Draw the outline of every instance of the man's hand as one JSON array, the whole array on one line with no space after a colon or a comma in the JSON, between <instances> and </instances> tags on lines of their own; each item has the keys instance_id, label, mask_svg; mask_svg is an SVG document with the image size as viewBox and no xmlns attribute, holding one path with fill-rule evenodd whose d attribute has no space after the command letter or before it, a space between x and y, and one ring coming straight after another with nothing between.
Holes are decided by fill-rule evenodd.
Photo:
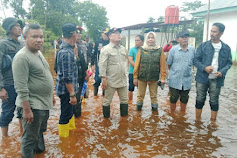
<instances>
[{"instance_id":1,"label":"man's hand","mask_svg":"<svg viewBox=\"0 0 237 158\"><path fill-rule=\"evenodd\" d=\"M29 108L25 109L23 107L23 118L26 122L30 124L31 123L33 122L33 113L31 109L30 108L28 109Z\"/></svg>"},{"instance_id":2,"label":"man's hand","mask_svg":"<svg viewBox=\"0 0 237 158\"><path fill-rule=\"evenodd\" d=\"M85 79L88 83L90 77L89 73L86 71L86 75Z\"/></svg>"},{"instance_id":3,"label":"man's hand","mask_svg":"<svg viewBox=\"0 0 237 158\"><path fill-rule=\"evenodd\" d=\"M213 66L207 66L204 70L209 74L213 72Z\"/></svg>"},{"instance_id":4,"label":"man's hand","mask_svg":"<svg viewBox=\"0 0 237 158\"><path fill-rule=\"evenodd\" d=\"M95 72L95 66L94 64L91 68L93 75Z\"/></svg>"},{"instance_id":5,"label":"man's hand","mask_svg":"<svg viewBox=\"0 0 237 158\"><path fill-rule=\"evenodd\" d=\"M53 96L53 106L55 106L56 102L54 95Z\"/></svg>"},{"instance_id":6,"label":"man's hand","mask_svg":"<svg viewBox=\"0 0 237 158\"><path fill-rule=\"evenodd\" d=\"M102 78L102 86L101 86L103 90L107 89L107 82L106 78Z\"/></svg>"},{"instance_id":7,"label":"man's hand","mask_svg":"<svg viewBox=\"0 0 237 158\"><path fill-rule=\"evenodd\" d=\"M0 91L0 99L4 100L2 101L7 101L8 99L8 93L7 92L3 87Z\"/></svg>"},{"instance_id":8,"label":"man's hand","mask_svg":"<svg viewBox=\"0 0 237 158\"><path fill-rule=\"evenodd\" d=\"M134 86L138 86L138 79L133 79L133 82Z\"/></svg>"},{"instance_id":9,"label":"man's hand","mask_svg":"<svg viewBox=\"0 0 237 158\"><path fill-rule=\"evenodd\" d=\"M217 72L215 73L216 77L220 77L218 78L222 77L222 73L221 72Z\"/></svg>"},{"instance_id":10,"label":"man's hand","mask_svg":"<svg viewBox=\"0 0 237 158\"><path fill-rule=\"evenodd\" d=\"M76 97L70 97L70 104L72 105L76 105L77 104L77 100Z\"/></svg>"},{"instance_id":11,"label":"man's hand","mask_svg":"<svg viewBox=\"0 0 237 158\"><path fill-rule=\"evenodd\" d=\"M166 83L165 80L160 80L162 85Z\"/></svg>"}]
</instances>

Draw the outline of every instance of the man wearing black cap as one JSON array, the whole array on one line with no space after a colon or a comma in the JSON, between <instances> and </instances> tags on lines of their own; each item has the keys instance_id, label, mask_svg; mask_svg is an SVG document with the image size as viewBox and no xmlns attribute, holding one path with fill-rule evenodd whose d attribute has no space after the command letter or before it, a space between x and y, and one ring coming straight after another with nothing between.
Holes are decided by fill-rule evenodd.
<instances>
[{"instance_id":1,"label":"man wearing black cap","mask_svg":"<svg viewBox=\"0 0 237 158\"><path fill-rule=\"evenodd\" d=\"M110 116L110 105L115 92L116 90L118 94L120 99L120 112L121 116L127 116L128 114L128 91L127 86L126 65L127 65L126 60L126 50L124 46L120 45L121 38L120 33L121 33L121 29L112 28L111 30L110 28L109 35L110 43L102 48L100 56L99 63L100 76L102 79L102 87L105 91L105 95L103 103L103 114L105 118L109 118Z\"/></svg>"},{"instance_id":2,"label":"man wearing black cap","mask_svg":"<svg viewBox=\"0 0 237 158\"><path fill-rule=\"evenodd\" d=\"M61 43L61 48L57 54L57 76L58 74L56 81L56 93L59 97L61 101L61 113L58 126L59 130L59 136L62 137L68 137L69 135L69 130L75 129L75 120L73 114L73 105L76 105L77 101L76 96L77 91L78 93L78 68L76 63L76 59L78 58L74 52L74 47L76 42L77 34L77 29L76 25L71 23L67 23L62 26L63 38L62 45Z\"/></svg>"},{"instance_id":3,"label":"man wearing black cap","mask_svg":"<svg viewBox=\"0 0 237 158\"><path fill-rule=\"evenodd\" d=\"M169 75L169 79L170 99L170 105L171 113L174 113L176 108L176 103L179 98L180 98L180 110L181 114L185 114L186 109L186 105L188 101L189 97L189 92L191 88L192 78L192 69L195 50L194 47L188 45L189 34L190 33L186 31L182 31L177 34L177 40L180 44L172 48L169 52L167 62L169 70L170 68Z\"/></svg>"},{"instance_id":4,"label":"man wearing black cap","mask_svg":"<svg viewBox=\"0 0 237 158\"><path fill-rule=\"evenodd\" d=\"M14 88L14 84L12 72L12 68L11 66L13 58L18 51L22 48L23 48L24 44L23 42L18 41L18 38L21 34L21 26L22 22L19 20L9 17L11 18L7 18L3 21L2 26L5 29L6 33L6 37L0 40L0 99L2 99L2 111L0 119L0 124L2 132L2 136L4 137L8 136L8 126L10 122L11 122L14 115L14 111L16 106L15 103L16 97L17 95ZM19 113L19 109L17 118L21 118L21 115ZM19 121L21 127L21 119Z\"/></svg>"},{"instance_id":5,"label":"man wearing black cap","mask_svg":"<svg viewBox=\"0 0 237 158\"><path fill-rule=\"evenodd\" d=\"M101 78L99 76L99 69L98 64L99 60L100 52L103 46L107 46L105 45L109 44L109 38L108 36L109 28L104 28L106 29L103 29L101 33L101 37L95 44L94 53L92 55L91 60L92 70L95 69L96 69L95 71L95 75L94 79L95 81L93 85L94 87L94 96L97 96L98 92L98 88L99 88L101 82ZM104 89L103 91L103 96L104 94Z\"/></svg>"}]
</instances>

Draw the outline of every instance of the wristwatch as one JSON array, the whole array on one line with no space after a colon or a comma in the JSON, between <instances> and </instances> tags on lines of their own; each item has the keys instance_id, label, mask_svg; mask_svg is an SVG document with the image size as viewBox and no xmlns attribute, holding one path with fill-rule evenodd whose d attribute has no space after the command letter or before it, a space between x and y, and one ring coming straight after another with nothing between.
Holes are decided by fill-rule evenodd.
<instances>
[{"instance_id":1,"label":"wristwatch","mask_svg":"<svg viewBox=\"0 0 237 158\"><path fill-rule=\"evenodd\" d=\"M71 96L69 97L76 97L76 94L74 93L69 95Z\"/></svg>"}]
</instances>

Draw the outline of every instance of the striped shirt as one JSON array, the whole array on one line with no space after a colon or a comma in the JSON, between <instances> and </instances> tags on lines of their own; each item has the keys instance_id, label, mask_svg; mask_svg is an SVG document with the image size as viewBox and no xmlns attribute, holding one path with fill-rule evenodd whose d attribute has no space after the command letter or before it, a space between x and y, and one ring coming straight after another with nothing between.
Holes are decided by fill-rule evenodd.
<instances>
[{"instance_id":1,"label":"striped shirt","mask_svg":"<svg viewBox=\"0 0 237 158\"><path fill-rule=\"evenodd\" d=\"M169 52L168 58L167 60L167 64L171 66L170 70L169 71L169 86L176 89L181 90L188 90L191 88L192 78L192 70L193 62L195 51L194 47L190 46L189 45L186 51L183 51L179 44L178 46L173 47Z\"/></svg>"},{"instance_id":2,"label":"striped shirt","mask_svg":"<svg viewBox=\"0 0 237 158\"><path fill-rule=\"evenodd\" d=\"M57 54L57 73L58 75L56 79L56 94L59 96L64 94L69 93L67 89L66 84L73 84L75 94L76 93L78 92L78 68L76 64L76 60L73 51L74 47L68 43L64 41L63 40L61 47L62 48Z\"/></svg>"}]
</instances>

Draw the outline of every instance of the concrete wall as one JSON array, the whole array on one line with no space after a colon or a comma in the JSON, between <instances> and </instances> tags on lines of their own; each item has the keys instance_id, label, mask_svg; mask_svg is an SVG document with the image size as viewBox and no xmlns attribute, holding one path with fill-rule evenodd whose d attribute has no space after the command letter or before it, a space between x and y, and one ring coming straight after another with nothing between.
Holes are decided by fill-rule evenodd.
<instances>
[{"instance_id":1,"label":"concrete wall","mask_svg":"<svg viewBox=\"0 0 237 158\"><path fill-rule=\"evenodd\" d=\"M177 35L173 34L172 36L172 33L168 33L156 32L156 40L157 44L161 46L162 47L167 44L170 41L175 39L174 37ZM130 48L135 46L135 37L140 34L142 34L142 30L131 30L130 33ZM128 45L128 31L123 31L121 34L126 37L126 46L127 50L129 48ZM195 46L195 38L191 37L190 36L189 43L190 45ZM143 34L146 38L146 34L147 33ZM167 41L168 38L168 42Z\"/></svg>"},{"instance_id":2,"label":"concrete wall","mask_svg":"<svg viewBox=\"0 0 237 158\"><path fill-rule=\"evenodd\" d=\"M210 38L210 31L213 23L218 22L220 22L224 24L226 28L225 29L224 33L221 38L221 40L227 44L231 47L232 54L232 58L234 62L237 62L237 15L237 11L231 11L233 12L222 13L211 15L210 16L209 24L208 41ZM206 19L204 25L203 41L206 41L207 27Z\"/></svg>"}]
</instances>

